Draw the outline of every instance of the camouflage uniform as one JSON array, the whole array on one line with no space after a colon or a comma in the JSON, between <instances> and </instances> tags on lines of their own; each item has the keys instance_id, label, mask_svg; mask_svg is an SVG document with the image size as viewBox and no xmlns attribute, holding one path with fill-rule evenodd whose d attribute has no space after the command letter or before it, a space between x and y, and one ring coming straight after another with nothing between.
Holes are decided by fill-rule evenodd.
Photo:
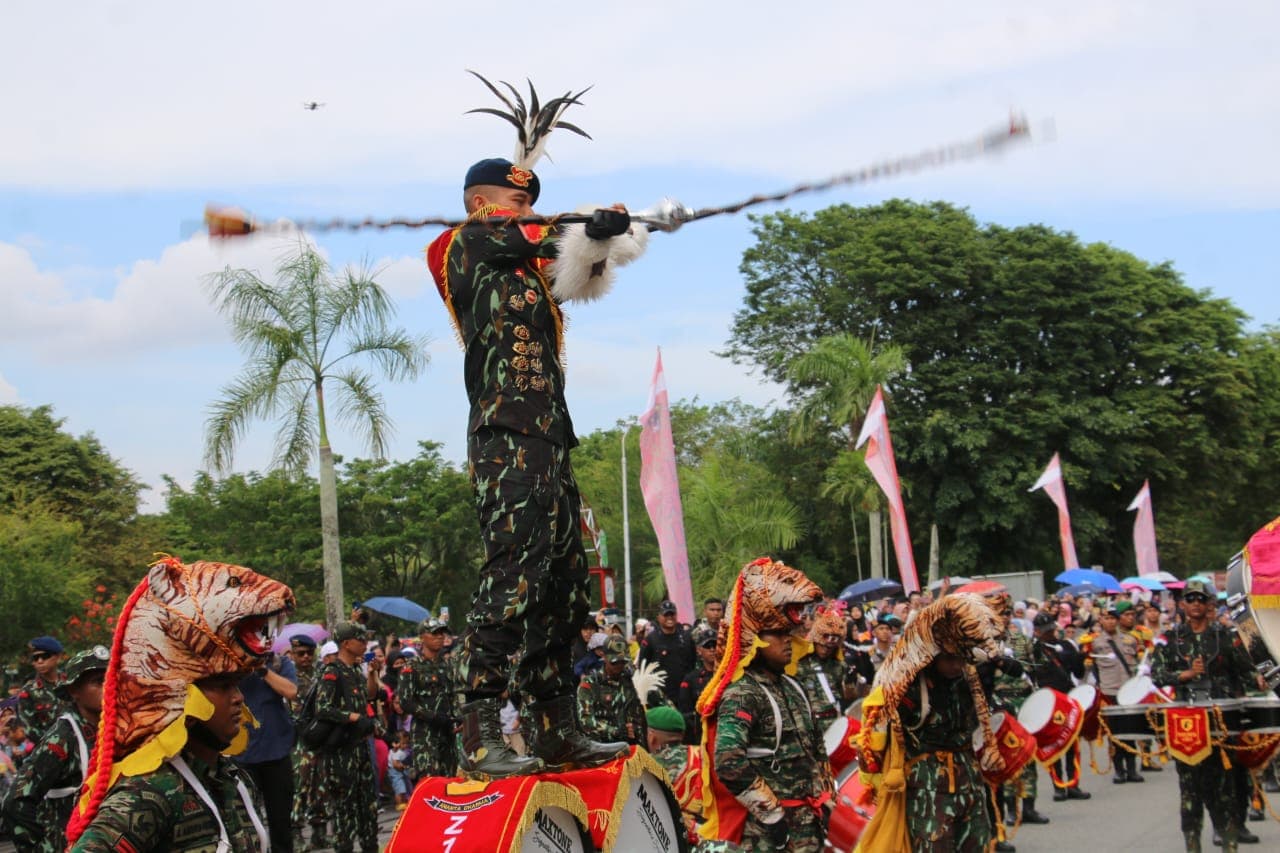
<instances>
[{"instance_id":1,"label":"camouflage uniform","mask_svg":"<svg viewBox=\"0 0 1280 853\"><path fill-rule=\"evenodd\" d=\"M796 678L804 689L813 711L819 730L823 731L843 713L843 690L851 678L851 673L836 655L824 660L814 651L801 659L798 665Z\"/></svg>"},{"instance_id":2,"label":"camouflage uniform","mask_svg":"<svg viewBox=\"0 0 1280 853\"><path fill-rule=\"evenodd\" d=\"M422 656L414 658L400 670L397 693L402 710L413 717L411 733L412 739L413 766L418 776L439 776L450 777L456 775L458 763L455 732L456 710L455 705L454 668L448 660L438 657L432 661Z\"/></svg>"},{"instance_id":3,"label":"camouflage uniform","mask_svg":"<svg viewBox=\"0 0 1280 853\"><path fill-rule=\"evenodd\" d=\"M62 671L55 671L53 679L47 681L38 676L26 683L18 694L16 709L16 717L25 727L28 738L34 743L38 743L53 724L54 720L67 709L68 705L55 691L65 681Z\"/></svg>"},{"instance_id":4,"label":"camouflage uniform","mask_svg":"<svg viewBox=\"0 0 1280 853\"><path fill-rule=\"evenodd\" d=\"M541 268L556 255L553 228L494 227L479 222L455 230L445 251L445 297L465 352L464 379L470 404L467 445L469 465L486 557L462 644L462 685L468 700L499 696L508 686L509 658L519 652L511 687L539 701L573 694L571 644L588 611L586 559L579 524L580 500L568 453L577 444L564 395L561 363L562 317Z\"/></svg>"},{"instance_id":5,"label":"camouflage uniform","mask_svg":"<svg viewBox=\"0 0 1280 853\"><path fill-rule=\"evenodd\" d=\"M1014 677L997 668L995 675L993 693L996 709L1006 711L1016 717L1026 699L1036 688L1023 676ZM1008 628L1000 641L1027 673L1032 672L1032 643L1027 636L1015 628ZM1034 800L1037 796L1037 783L1038 775L1036 761L1029 761L1019 777L1005 784L1004 793L1010 797L1020 796L1025 799Z\"/></svg>"},{"instance_id":6,"label":"camouflage uniform","mask_svg":"<svg viewBox=\"0 0 1280 853\"><path fill-rule=\"evenodd\" d=\"M578 713L583 733L594 739L604 741L622 741L643 746L647 741L647 726L644 708L625 669L617 679L610 679L602 668L593 671L581 679L577 693Z\"/></svg>"},{"instance_id":7,"label":"camouflage uniform","mask_svg":"<svg viewBox=\"0 0 1280 853\"><path fill-rule=\"evenodd\" d=\"M6 815L13 824L13 840L18 852L62 853L66 848L65 827L72 814L84 773L82 755L91 756L96 729L74 708L57 718L48 733L24 762L15 780L11 796L6 806Z\"/></svg>"},{"instance_id":8,"label":"camouflage uniform","mask_svg":"<svg viewBox=\"0 0 1280 853\"><path fill-rule=\"evenodd\" d=\"M972 733L979 723L967 679L946 680L925 670L920 673L908 688L898 708L905 740L907 803L907 825L914 853L941 852L986 851L995 838L987 806L987 789L972 748ZM922 692L931 677L928 714L921 720Z\"/></svg>"},{"instance_id":9,"label":"camouflage uniform","mask_svg":"<svg viewBox=\"0 0 1280 853\"><path fill-rule=\"evenodd\" d=\"M1205 702L1209 700L1241 697L1254 678L1252 663L1234 632L1210 620L1203 631L1197 634L1184 622L1165 634L1165 644L1156 646L1151 677L1157 685L1175 685L1175 701ZM1203 822L1203 811L1207 809L1214 827L1228 850L1235 850L1242 823L1239 806L1250 783L1247 770L1234 759L1230 770L1224 769L1220 751L1215 749L1212 754L1194 766L1177 761L1180 795L1181 826L1189 849L1197 849ZM1196 656L1204 659L1205 677L1201 682L1183 683L1179 677L1179 672L1191 669L1191 662Z\"/></svg>"},{"instance_id":10,"label":"camouflage uniform","mask_svg":"<svg viewBox=\"0 0 1280 853\"><path fill-rule=\"evenodd\" d=\"M299 848L298 842L304 825L311 824L313 842L323 838L327 816L326 802L327 792L323 784L324 778L319 769L321 755L298 739L294 744L292 755L295 797L291 817L291 821L295 834L295 848ZM315 666L305 667L297 666L297 694L290 706L296 719L301 710L301 704L318 674Z\"/></svg>"},{"instance_id":11,"label":"camouflage uniform","mask_svg":"<svg viewBox=\"0 0 1280 853\"><path fill-rule=\"evenodd\" d=\"M749 808L741 845L747 851L774 851L767 826L759 821L760 802L769 803L774 796L783 810L789 837L787 850L814 853L822 849L824 837L821 802L832 793L832 782L821 737L801 687L792 679L771 673L760 666L753 666L737 681L727 686L717 710L717 728L714 749L716 774L729 792ZM781 714L781 737L777 737L775 705Z\"/></svg>"},{"instance_id":12,"label":"camouflage uniform","mask_svg":"<svg viewBox=\"0 0 1280 853\"><path fill-rule=\"evenodd\" d=\"M220 837L218 820L172 763L166 762L157 770L143 775L122 777L111 789L91 824L73 847L74 853L177 851L215 851ZM220 817L232 850L249 852L261 849L259 834L242 797L240 785L251 799L258 822L265 829L265 819L260 799L249 775L225 758L219 757L212 768L184 749L180 756L220 808Z\"/></svg>"},{"instance_id":13,"label":"camouflage uniform","mask_svg":"<svg viewBox=\"0 0 1280 853\"><path fill-rule=\"evenodd\" d=\"M686 767L688 759L688 750L685 744L679 743L671 743L650 756L666 771L669 779L674 781Z\"/></svg>"},{"instance_id":14,"label":"camouflage uniform","mask_svg":"<svg viewBox=\"0 0 1280 853\"><path fill-rule=\"evenodd\" d=\"M349 727L350 737L346 743L319 756L322 789L332 792L334 827L333 847L339 853L352 853L357 839L364 853L377 852L377 810L373 788L374 772L367 740L374 730L372 717L367 717L368 701L365 675L358 664L348 665L338 659L322 668L316 700L316 718ZM363 718L361 723L351 723L348 716L355 712Z\"/></svg>"}]
</instances>

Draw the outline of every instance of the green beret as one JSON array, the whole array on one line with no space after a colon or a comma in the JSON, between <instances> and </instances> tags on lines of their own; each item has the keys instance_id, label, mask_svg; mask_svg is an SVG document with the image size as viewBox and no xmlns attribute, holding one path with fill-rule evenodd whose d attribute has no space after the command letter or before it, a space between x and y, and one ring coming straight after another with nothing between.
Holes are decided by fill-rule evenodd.
<instances>
[{"instance_id":1,"label":"green beret","mask_svg":"<svg viewBox=\"0 0 1280 853\"><path fill-rule=\"evenodd\" d=\"M685 730L685 720L678 710L668 705L660 705L649 709L646 713L646 720L649 728L658 731L683 734Z\"/></svg>"},{"instance_id":2,"label":"green beret","mask_svg":"<svg viewBox=\"0 0 1280 853\"><path fill-rule=\"evenodd\" d=\"M1111 609L1111 612L1118 616L1131 609L1132 609L1133 605L1130 601L1124 600L1114 603Z\"/></svg>"}]
</instances>

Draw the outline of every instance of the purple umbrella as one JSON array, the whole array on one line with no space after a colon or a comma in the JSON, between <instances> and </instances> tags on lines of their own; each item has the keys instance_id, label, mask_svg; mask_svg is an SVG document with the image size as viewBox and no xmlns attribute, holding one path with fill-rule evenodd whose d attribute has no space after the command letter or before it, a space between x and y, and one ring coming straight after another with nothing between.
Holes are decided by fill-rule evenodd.
<instances>
[{"instance_id":1,"label":"purple umbrella","mask_svg":"<svg viewBox=\"0 0 1280 853\"><path fill-rule=\"evenodd\" d=\"M314 640L317 644L321 643L329 636L329 632L321 625L309 623L291 623L282 630L272 646L272 651L276 653L283 653L289 649L291 638L298 635L305 635Z\"/></svg>"}]
</instances>

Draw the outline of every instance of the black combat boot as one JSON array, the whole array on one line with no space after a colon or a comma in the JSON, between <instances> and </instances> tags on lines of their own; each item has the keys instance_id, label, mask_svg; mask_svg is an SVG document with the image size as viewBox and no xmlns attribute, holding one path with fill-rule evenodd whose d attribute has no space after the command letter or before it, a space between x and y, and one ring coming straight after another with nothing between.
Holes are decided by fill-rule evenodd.
<instances>
[{"instance_id":1,"label":"black combat boot","mask_svg":"<svg viewBox=\"0 0 1280 853\"><path fill-rule=\"evenodd\" d=\"M567 695L531 704L529 709L533 722L530 746L531 753L545 763L550 770L558 770L598 766L628 753L630 745L625 742L595 742L581 732L576 716L576 701L574 696Z\"/></svg>"},{"instance_id":2,"label":"black combat boot","mask_svg":"<svg viewBox=\"0 0 1280 853\"><path fill-rule=\"evenodd\" d=\"M1029 797L1023 799L1022 820L1022 824L1032 824L1039 825L1048 824L1050 821L1049 817L1037 811L1035 805L1035 798Z\"/></svg>"},{"instance_id":3,"label":"black combat boot","mask_svg":"<svg viewBox=\"0 0 1280 853\"><path fill-rule=\"evenodd\" d=\"M463 774L470 777L499 778L537 773L545 769L542 762L537 758L520 756L505 743L502 734L499 699L492 697L473 701L462 706L462 752L460 763Z\"/></svg>"}]
</instances>

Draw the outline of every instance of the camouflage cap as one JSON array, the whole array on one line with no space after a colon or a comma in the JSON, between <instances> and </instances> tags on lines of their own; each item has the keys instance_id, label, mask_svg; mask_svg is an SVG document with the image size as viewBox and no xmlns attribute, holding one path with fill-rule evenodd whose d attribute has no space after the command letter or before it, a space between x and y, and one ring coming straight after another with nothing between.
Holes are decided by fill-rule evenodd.
<instances>
[{"instance_id":1,"label":"camouflage cap","mask_svg":"<svg viewBox=\"0 0 1280 853\"><path fill-rule=\"evenodd\" d=\"M95 671L105 671L108 666L110 657L108 648L103 645L97 645L90 649L81 651L75 654L65 668L66 680L56 688L57 694L66 698L69 694L68 689L87 673Z\"/></svg>"},{"instance_id":2,"label":"camouflage cap","mask_svg":"<svg viewBox=\"0 0 1280 853\"><path fill-rule=\"evenodd\" d=\"M626 641L622 637L614 635L609 637L604 645L604 654L606 662L613 663L626 662L630 660Z\"/></svg>"},{"instance_id":3,"label":"camouflage cap","mask_svg":"<svg viewBox=\"0 0 1280 853\"><path fill-rule=\"evenodd\" d=\"M1212 584L1202 579L1197 578L1187 581L1183 589L1182 593L1184 600L1188 595L1195 594L1199 594L1211 599L1215 599L1217 592Z\"/></svg>"},{"instance_id":4,"label":"camouflage cap","mask_svg":"<svg viewBox=\"0 0 1280 853\"><path fill-rule=\"evenodd\" d=\"M700 647L709 642L713 643L717 640L716 630L707 625L701 625L692 632L692 641L695 647Z\"/></svg>"},{"instance_id":5,"label":"camouflage cap","mask_svg":"<svg viewBox=\"0 0 1280 853\"><path fill-rule=\"evenodd\" d=\"M363 640L367 639L368 635L366 628L358 622L347 621L338 622L332 634L332 639L339 644L345 641L356 639Z\"/></svg>"},{"instance_id":6,"label":"camouflage cap","mask_svg":"<svg viewBox=\"0 0 1280 853\"><path fill-rule=\"evenodd\" d=\"M446 623L435 617L428 617L419 623L418 630L418 634L430 634L449 631Z\"/></svg>"}]
</instances>

